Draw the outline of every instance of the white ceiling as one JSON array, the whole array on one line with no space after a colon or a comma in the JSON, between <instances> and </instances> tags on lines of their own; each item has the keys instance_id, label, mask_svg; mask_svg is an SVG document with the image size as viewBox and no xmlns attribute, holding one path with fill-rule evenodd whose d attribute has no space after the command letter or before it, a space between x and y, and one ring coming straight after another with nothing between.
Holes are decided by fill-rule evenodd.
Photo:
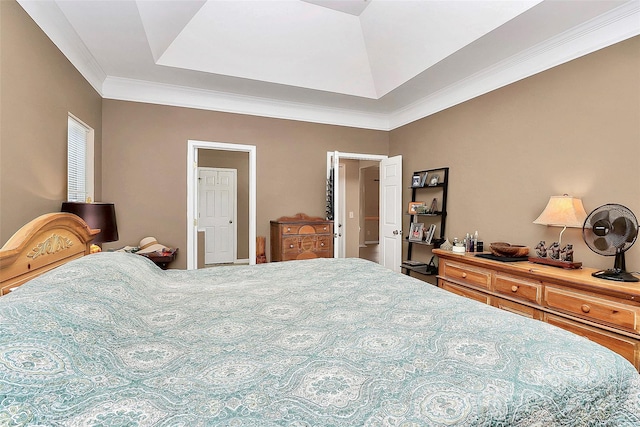
<instances>
[{"instance_id":1,"label":"white ceiling","mask_svg":"<svg viewBox=\"0 0 640 427\"><path fill-rule=\"evenodd\" d=\"M389 130L604 47L640 34L640 0L407 0L18 0L20 4L103 97L368 128Z\"/></svg>"}]
</instances>

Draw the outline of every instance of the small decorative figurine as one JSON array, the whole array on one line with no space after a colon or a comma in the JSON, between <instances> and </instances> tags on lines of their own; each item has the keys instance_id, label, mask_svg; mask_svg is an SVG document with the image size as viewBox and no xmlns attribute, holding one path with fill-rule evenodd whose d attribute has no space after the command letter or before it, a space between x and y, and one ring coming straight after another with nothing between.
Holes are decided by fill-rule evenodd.
<instances>
[{"instance_id":1,"label":"small decorative figurine","mask_svg":"<svg viewBox=\"0 0 640 427\"><path fill-rule=\"evenodd\" d=\"M561 261L572 262L573 262L573 252L572 244L568 244L561 250L560 257Z\"/></svg>"},{"instance_id":2,"label":"small decorative figurine","mask_svg":"<svg viewBox=\"0 0 640 427\"><path fill-rule=\"evenodd\" d=\"M547 255L547 248L545 247L546 241L543 240L538 243L538 244L535 248L537 256L541 258L545 258Z\"/></svg>"},{"instance_id":3,"label":"small decorative figurine","mask_svg":"<svg viewBox=\"0 0 640 427\"><path fill-rule=\"evenodd\" d=\"M552 259L559 260L560 258L560 246L558 242L554 242L549 248L548 250L550 251L549 257Z\"/></svg>"}]
</instances>

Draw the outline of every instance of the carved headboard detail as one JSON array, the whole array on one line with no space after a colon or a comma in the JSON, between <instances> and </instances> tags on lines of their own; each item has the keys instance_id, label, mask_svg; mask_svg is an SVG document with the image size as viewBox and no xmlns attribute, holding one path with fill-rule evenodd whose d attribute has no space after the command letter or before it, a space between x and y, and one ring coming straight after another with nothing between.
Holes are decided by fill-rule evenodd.
<instances>
[{"instance_id":1,"label":"carved headboard detail","mask_svg":"<svg viewBox=\"0 0 640 427\"><path fill-rule=\"evenodd\" d=\"M41 274L69 261L90 254L91 241L100 230L91 229L81 218L73 214L65 213L51 213L40 216L28 223L18 230L5 244L0 250L0 296L8 293L12 289Z\"/></svg>"}]
</instances>

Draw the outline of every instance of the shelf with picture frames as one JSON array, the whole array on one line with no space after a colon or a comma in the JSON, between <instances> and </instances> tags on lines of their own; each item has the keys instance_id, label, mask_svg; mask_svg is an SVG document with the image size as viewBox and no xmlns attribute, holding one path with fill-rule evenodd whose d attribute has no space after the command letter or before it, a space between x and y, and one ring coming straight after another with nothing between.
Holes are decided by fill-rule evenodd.
<instances>
[{"instance_id":1,"label":"shelf with picture frames","mask_svg":"<svg viewBox=\"0 0 640 427\"><path fill-rule=\"evenodd\" d=\"M408 205L406 214L410 219L408 228L409 232L405 239L408 246L407 251L407 259L402 262L401 267L408 276L412 271L425 275L432 275L437 274L437 269L433 263L433 255L429 261L413 260L413 245L427 246L438 248L445 239L449 169L448 167L439 168L422 170L413 172L411 183L411 200Z\"/></svg>"}]
</instances>

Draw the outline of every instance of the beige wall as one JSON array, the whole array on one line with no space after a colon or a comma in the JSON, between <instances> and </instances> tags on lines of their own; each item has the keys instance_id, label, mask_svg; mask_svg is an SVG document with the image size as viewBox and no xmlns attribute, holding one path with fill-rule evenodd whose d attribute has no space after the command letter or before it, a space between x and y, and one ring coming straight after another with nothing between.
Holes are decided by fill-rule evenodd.
<instances>
[{"instance_id":1,"label":"beige wall","mask_svg":"<svg viewBox=\"0 0 640 427\"><path fill-rule=\"evenodd\" d=\"M12 0L1 0L0 5L0 238L0 245L5 243L18 228L39 215L54 211L59 211L62 201L66 200L67 128L67 117L70 112L95 129L96 159L96 197L100 197L101 153L101 98L16 2Z\"/></svg>"},{"instance_id":2,"label":"beige wall","mask_svg":"<svg viewBox=\"0 0 640 427\"><path fill-rule=\"evenodd\" d=\"M339 162L345 165L345 215L343 227L345 240L345 257L359 257L359 232L360 226L359 222L360 212L360 195L359 174L360 160L346 159ZM349 216L351 211L354 217Z\"/></svg>"},{"instance_id":3,"label":"beige wall","mask_svg":"<svg viewBox=\"0 0 640 427\"><path fill-rule=\"evenodd\" d=\"M552 242L561 230L532 224L551 195L567 193L582 197L587 211L608 202L625 204L640 216L640 85L640 36L531 77L390 132L384 132L130 102L101 100L98 95L14 1L0 1L0 121L0 239L3 243L20 226L39 214L57 210L66 192L66 118L69 111L96 129L98 199L116 202L121 239L115 246L135 242L147 235L156 235L166 244L186 249L186 156L188 139L256 145L258 158L258 235L268 236L269 220L301 212L324 217L326 151L404 155L404 177L408 184L412 171L449 165L451 169L447 238L460 237L477 229L485 242L501 240L534 246L541 238ZM569 229L563 239L576 245L576 259L589 266L610 267L614 260L593 254L584 244L579 230ZM636 244L627 255L628 270L640 270L640 244ZM186 266L186 255L179 255L175 267ZM403 206L411 195L406 188Z\"/></svg>"},{"instance_id":4,"label":"beige wall","mask_svg":"<svg viewBox=\"0 0 640 427\"><path fill-rule=\"evenodd\" d=\"M485 242L502 241L533 246L543 238L549 243L557 239L560 229L531 224L544 208L550 196L566 193L582 198L587 213L604 203L621 203L640 216L640 44L640 37L635 37L436 114L390 132L390 155L403 154L405 182L409 182L412 171L450 165L447 238L463 237L466 232L478 231ZM613 258L596 255L584 244L580 229L567 229L562 242L574 244L576 261L598 268L612 268ZM626 256L627 270L640 271L640 243L636 243ZM405 189L404 200L410 201L410 190Z\"/></svg>"},{"instance_id":5,"label":"beige wall","mask_svg":"<svg viewBox=\"0 0 640 427\"><path fill-rule=\"evenodd\" d=\"M363 230L361 239L362 243L369 241L379 241L379 190L379 166L370 166L363 169L363 175L362 175L364 191L364 201L360 204L364 206L364 212L362 216L369 219L364 220Z\"/></svg>"},{"instance_id":6,"label":"beige wall","mask_svg":"<svg viewBox=\"0 0 640 427\"><path fill-rule=\"evenodd\" d=\"M187 143L189 139L207 141L255 145L257 154L257 235L269 236L269 221L283 216L303 212L313 216L325 216L326 153L333 150L372 154L386 154L388 147L388 132L359 129L183 108L110 100L103 100L103 199L115 202L121 239L119 244L134 242L147 235L157 236L164 244L186 249L186 167ZM186 253L182 253L171 267L182 268L186 267Z\"/></svg>"}]
</instances>

